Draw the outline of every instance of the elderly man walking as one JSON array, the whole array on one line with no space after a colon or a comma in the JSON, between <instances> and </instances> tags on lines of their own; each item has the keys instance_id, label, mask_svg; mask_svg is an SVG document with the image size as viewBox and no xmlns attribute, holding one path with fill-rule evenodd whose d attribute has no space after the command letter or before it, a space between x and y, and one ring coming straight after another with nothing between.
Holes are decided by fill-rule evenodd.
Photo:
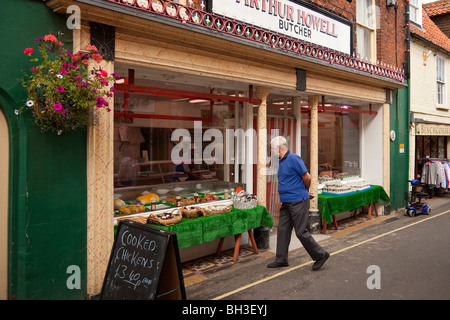
<instances>
[{"instance_id":1,"label":"elderly man walking","mask_svg":"<svg viewBox=\"0 0 450 320\"><path fill-rule=\"evenodd\" d=\"M280 198L281 204L277 236L276 260L266 266L269 268L288 267L288 251L291 238L292 230L294 228L296 235L311 258L315 261L312 267L313 270L319 270L330 256L313 238L308 229L309 223L309 201L312 196L309 192L311 177L301 157L289 151L286 139L281 136L271 139L271 149L279 158L278 178L279 182L278 190Z\"/></svg>"}]
</instances>

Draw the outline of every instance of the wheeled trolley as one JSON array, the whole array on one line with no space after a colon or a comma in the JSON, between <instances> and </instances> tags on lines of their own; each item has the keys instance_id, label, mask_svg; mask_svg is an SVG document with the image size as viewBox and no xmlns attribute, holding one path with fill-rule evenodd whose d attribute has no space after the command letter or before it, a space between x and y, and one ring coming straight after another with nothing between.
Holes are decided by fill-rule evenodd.
<instances>
[{"instance_id":1,"label":"wheeled trolley","mask_svg":"<svg viewBox=\"0 0 450 320\"><path fill-rule=\"evenodd\" d=\"M406 207L406 214L412 218L418 214L424 214L429 215L431 212L431 208L429 204L425 202L422 202L422 199L429 199L430 197L428 193L415 191L414 187L419 185L420 181L416 179L409 181L412 186L412 190L410 193L410 197L409 202Z\"/></svg>"}]
</instances>

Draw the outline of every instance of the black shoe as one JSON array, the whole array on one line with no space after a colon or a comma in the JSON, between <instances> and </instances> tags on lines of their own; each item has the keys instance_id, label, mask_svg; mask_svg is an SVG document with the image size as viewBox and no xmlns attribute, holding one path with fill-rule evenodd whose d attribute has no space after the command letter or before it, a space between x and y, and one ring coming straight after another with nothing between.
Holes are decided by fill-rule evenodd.
<instances>
[{"instance_id":1,"label":"black shoe","mask_svg":"<svg viewBox=\"0 0 450 320\"><path fill-rule=\"evenodd\" d=\"M289 265L288 263L284 263L272 262L267 265L267 268L275 268L284 267L288 267Z\"/></svg>"},{"instance_id":2,"label":"black shoe","mask_svg":"<svg viewBox=\"0 0 450 320\"><path fill-rule=\"evenodd\" d=\"M323 265L328 258L329 258L330 254L327 252L325 252L325 255L321 258L315 261L312 267L313 270L319 270Z\"/></svg>"}]
</instances>

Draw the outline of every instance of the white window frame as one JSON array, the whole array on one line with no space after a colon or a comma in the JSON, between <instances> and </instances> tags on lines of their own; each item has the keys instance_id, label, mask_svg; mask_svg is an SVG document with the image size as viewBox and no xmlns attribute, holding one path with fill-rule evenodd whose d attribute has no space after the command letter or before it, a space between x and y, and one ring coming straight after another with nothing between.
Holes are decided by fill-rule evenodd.
<instances>
[{"instance_id":1,"label":"white window frame","mask_svg":"<svg viewBox=\"0 0 450 320\"><path fill-rule=\"evenodd\" d=\"M443 56L436 55L436 101L437 107L446 107L447 103L447 99L446 68L446 60Z\"/></svg>"},{"instance_id":2,"label":"white window frame","mask_svg":"<svg viewBox=\"0 0 450 320\"><path fill-rule=\"evenodd\" d=\"M357 46L356 50L361 59L367 59L373 63L376 61L376 38L377 18L380 18L377 14L377 8L374 0L362 0L356 2L356 26ZM369 4L366 7L365 4Z\"/></svg>"},{"instance_id":3,"label":"white window frame","mask_svg":"<svg viewBox=\"0 0 450 320\"><path fill-rule=\"evenodd\" d=\"M410 21L411 21L420 26L422 26L422 0L410 0L409 3L409 13Z\"/></svg>"}]
</instances>

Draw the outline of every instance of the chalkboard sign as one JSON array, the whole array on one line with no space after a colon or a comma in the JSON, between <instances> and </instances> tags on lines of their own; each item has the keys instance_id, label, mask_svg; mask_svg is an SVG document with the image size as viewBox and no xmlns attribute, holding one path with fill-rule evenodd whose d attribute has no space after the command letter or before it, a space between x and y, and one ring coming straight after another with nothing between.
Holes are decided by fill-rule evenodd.
<instances>
[{"instance_id":1,"label":"chalkboard sign","mask_svg":"<svg viewBox=\"0 0 450 320\"><path fill-rule=\"evenodd\" d=\"M99 298L104 300L186 300L184 282L181 267L176 234L171 232L130 220L120 221L105 276L101 293Z\"/></svg>"}]
</instances>

